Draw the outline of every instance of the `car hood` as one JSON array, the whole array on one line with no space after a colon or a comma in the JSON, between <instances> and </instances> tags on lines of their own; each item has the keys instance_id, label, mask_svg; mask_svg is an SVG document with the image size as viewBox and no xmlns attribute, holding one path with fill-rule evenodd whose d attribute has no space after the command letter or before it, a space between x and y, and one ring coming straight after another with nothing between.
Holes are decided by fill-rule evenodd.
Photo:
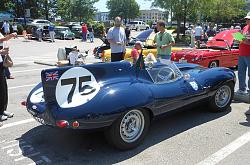
<instances>
[{"instance_id":1,"label":"car hood","mask_svg":"<svg viewBox=\"0 0 250 165\"><path fill-rule=\"evenodd\" d=\"M208 49L183 49L183 50L176 52L174 55L176 59L181 59L179 58L185 57L186 59L190 58L194 58L192 57L201 55L205 56L203 55L215 54L220 52L220 50Z\"/></svg>"},{"instance_id":2,"label":"car hood","mask_svg":"<svg viewBox=\"0 0 250 165\"><path fill-rule=\"evenodd\" d=\"M234 38L232 34L241 31L238 29L233 29L231 30L226 30L219 33L217 35L207 42L206 46L209 47L227 47L227 46L225 42L217 41L217 39L222 40L223 40L227 41L230 46L233 44Z\"/></svg>"}]
</instances>

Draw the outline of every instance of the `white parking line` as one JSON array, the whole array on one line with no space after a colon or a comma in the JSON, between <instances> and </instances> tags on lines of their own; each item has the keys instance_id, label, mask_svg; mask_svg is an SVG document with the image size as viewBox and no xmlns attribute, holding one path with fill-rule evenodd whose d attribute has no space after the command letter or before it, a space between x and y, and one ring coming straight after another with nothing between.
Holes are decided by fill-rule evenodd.
<instances>
[{"instance_id":1,"label":"white parking line","mask_svg":"<svg viewBox=\"0 0 250 165\"><path fill-rule=\"evenodd\" d=\"M13 73L18 73L29 72L36 71L40 71L44 69L49 69L47 68L43 67L45 68L32 69L28 70L23 70L19 71L21 70L17 71L10 71Z\"/></svg>"},{"instance_id":2,"label":"white parking line","mask_svg":"<svg viewBox=\"0 0 250 165\"><path fill-rule=\"evenodd\" d=\"M32 122L36 121L35 120L31 118L31 119L22 120L17 122L6 124L4 124L1 128L0 126L0 130L3 129L8 128L19 125L28 123Z\"/></svg>"},{"instance_id":3,"label":"white parking line","mask_svg":"<svg viewBox=\"0 0 250 165\"><path fill-rule=\"evenodd\" d=\"M250 132L247 132L247 133L243 135L234 141L218 151L210 156L204 160L198 163L197 165L214 165L218 163L225 158L238 149L250 141Z\"/></svg>"},{"instance_id":4,"label":"white parking line","mask_svg":"<svg viewBox=\"0 0 250 165\"><path fill-rule=\"evenodd\" d=\"M38 83L34 84L26 85L21 86L9 87L8 88L9 90L14 89L21 88L34 86L38 84Z\"/></svg>"}]
</instances>

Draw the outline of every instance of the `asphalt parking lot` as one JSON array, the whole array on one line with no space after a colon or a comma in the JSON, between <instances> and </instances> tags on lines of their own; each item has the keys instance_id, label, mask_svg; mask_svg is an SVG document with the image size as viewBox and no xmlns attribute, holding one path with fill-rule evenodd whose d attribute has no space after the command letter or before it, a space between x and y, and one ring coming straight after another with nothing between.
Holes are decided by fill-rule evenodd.
<instances>
[{"instance_id":1,"label":"asphalt parking lot","mask_svg":"<svg viewBox=\"0 0 250 165\"><path fill-rule=\"evenodd\" d=\"M8 80L9 96L8 110L15 113L14 117L4 122L4 126L0 128L0 150L1 164L16 165L51 164L55 165L82 164L156 164L191 165L197 164L202 165L212 165L216 164L225 165L245 165L250 164L250 116L247 117L244 113L248 110L249 104L234 101L229 110L221 113L210 113L207 108L203 106L193 109L188 109L176 112L172 112L154 121L143 143L135 149L124 152L119 151L111 147L106 141L102 132L88 132L69 130L62 130L43 126L35 121L20 103L25 99L32 88L41 80L40 76L41 70L52 66L34 64L34 61L55 62L57 59L57 50L66 46L78 46L80 51L89 50L89 55L86 62L97 62L92 53L94 47L102 43L100 39L95 39L94 43L86 42L82 43L79 39L73 40L58 40L54 43L46 42L38 42L34 40L25 40L20 37L9 42L11 56L14 62L14 67L10 69L15 79L13 80Z\"/></svg>"}]
</instances>

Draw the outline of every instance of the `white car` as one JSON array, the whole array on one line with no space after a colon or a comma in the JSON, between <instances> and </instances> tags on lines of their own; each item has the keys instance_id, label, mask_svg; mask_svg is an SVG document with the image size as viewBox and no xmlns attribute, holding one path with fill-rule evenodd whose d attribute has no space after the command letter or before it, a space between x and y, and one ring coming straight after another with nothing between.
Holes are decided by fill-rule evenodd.
<instances>
[{"instance_id":1,"label":"white car","mask_svg":"<svg viewBox=\"0 0 250 165\"><path fill-rule=\"evenodd\" d=\"M149 25L148 25L142 21L134 21L127 23L126 27L127 26L132 30L137 30L135 31L141 30L145 30L149 29Z\"/></svg>"},{"instance_id":2,"label":"white car","mask_svg":"<svg viewBox=\"0 0 250 165\"><path fill-rule=\"evenodd\" d=\"M48 26L52 23L50 21L42 19L36 19L34 20L29 24L37 26L39 25L44 26Z\"/></svg>"}]
</instances>

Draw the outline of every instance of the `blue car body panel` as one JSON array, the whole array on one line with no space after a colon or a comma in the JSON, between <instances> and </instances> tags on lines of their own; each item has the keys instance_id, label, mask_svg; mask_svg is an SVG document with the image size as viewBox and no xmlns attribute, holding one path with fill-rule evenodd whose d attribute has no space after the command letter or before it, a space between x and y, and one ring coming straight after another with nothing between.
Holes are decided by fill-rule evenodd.
<instances>
[{"instance_id":1,"label":"blue car body panel","mask_svg":"<svg viewBox=\"0 0 250 165\"><path fill-rule=\"evenodd\" d=\"M55 126L57 120L66 120L71 123L77 120L80 124L79 128L84 129L100 128L111 125L120 115L131 109L145 108L151 111L154 116L188 105L203 99L209 99L214 93L219 86L228 81L235 82L235 75L230 69L224 68L218 68L206 69L194 64L176 64L182 73L191 75L189 79L184 79L181 75L177 80L159 84L154 82L147 69L143 69L139 70L133 66L128 62L114 62L110 63L101 63L88 65L84 65L76 67L65 67L49 69L41 71L42 82L37 85L30 93L27 99L27 109L37 120L43 124L48 125ZM160 63L157 67L161 69L163 67Z\"/></svg>"}]
</instances>

